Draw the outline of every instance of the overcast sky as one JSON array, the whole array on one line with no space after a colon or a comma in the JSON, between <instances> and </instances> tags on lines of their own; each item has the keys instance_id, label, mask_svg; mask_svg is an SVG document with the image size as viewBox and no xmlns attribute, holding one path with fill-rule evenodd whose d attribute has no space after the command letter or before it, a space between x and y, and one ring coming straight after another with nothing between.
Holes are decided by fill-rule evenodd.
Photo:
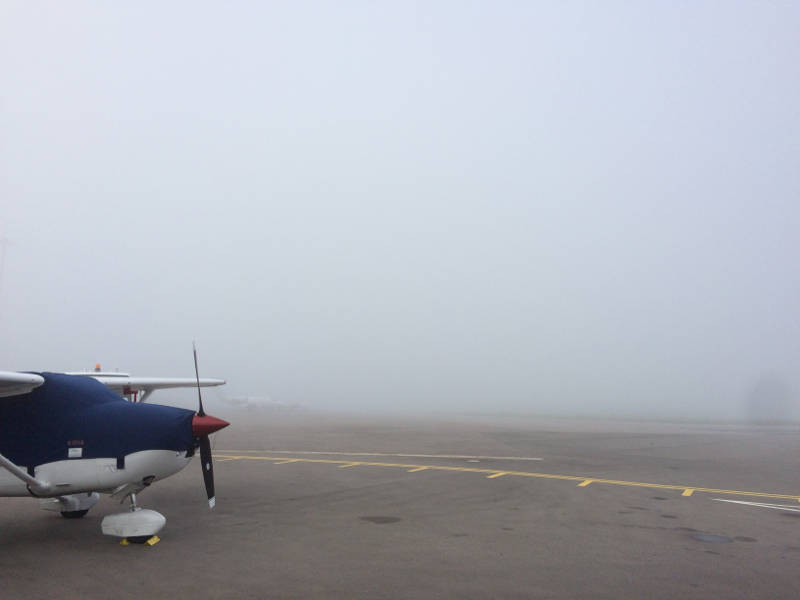
<instances>
[{"instance_id":1,"label":"overcast sky","mask_svg":"<svg viewBox=\"0 0 800 600\"><path fill-rule=\"evenodd\" d=\"M226 395L265 396L310 407L596 413L729 418L739 416L748 391L766 373L800 392L800 4L796 2L49 2L3 2L0 6L0 236L8 239L0 290L0 369L71 370L101 365L143 375L192 375L191 340L198 340L201 375L227 378Z\"/></svg>"}]
</instances>

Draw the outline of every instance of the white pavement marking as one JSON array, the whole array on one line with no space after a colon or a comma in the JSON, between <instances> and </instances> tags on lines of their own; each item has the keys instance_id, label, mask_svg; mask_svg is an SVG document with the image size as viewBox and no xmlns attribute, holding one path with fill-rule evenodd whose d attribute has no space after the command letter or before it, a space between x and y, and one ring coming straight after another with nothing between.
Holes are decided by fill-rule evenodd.
<instances>
[{"instance_id":1,"label":"white pavement marking","mask_svg":"<svg viewBox=\"0 0 800 600\"><path fill-rule=\"evenodd\" d=\"M544 458L534 457L506 456L454 455L444 454L421 454L399 453L358 452L324 451L305 451L283 450L216 450L216 452L223 453L262 453L285 454L326 455L351 456L372 456L395 457L434 458L469 459L500 460L537 461L542 461Z\"/></svg>"},{"instance_id":2,"label":"white pavement marking","mask_svg":"<svg viewBox=\"0 0 800 600\"><path fill-rule=\"evenodd\" d=\"M712 500L718 501L746 505L750 506L795 512L800 512L800 508L792 507L787 505L762 503L735 500L716 498Z\"/></svg>"}]
</instances>

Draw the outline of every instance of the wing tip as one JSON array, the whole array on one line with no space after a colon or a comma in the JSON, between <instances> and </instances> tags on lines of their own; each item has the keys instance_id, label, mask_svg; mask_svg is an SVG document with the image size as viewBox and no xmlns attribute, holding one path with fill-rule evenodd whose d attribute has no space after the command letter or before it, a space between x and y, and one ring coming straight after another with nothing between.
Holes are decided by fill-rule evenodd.
<instances>
[{"instance_id":1,"label":"wing tip","mask_svg":"<svg viewBox=\"0 0 800 600\"><path fill-rule=\"evenodd\" d=\"M14 396L19 395L26 394L45 383L45 378L41 375L34 373L0 371L0 397Z\"/></svg>"}]
</instances>

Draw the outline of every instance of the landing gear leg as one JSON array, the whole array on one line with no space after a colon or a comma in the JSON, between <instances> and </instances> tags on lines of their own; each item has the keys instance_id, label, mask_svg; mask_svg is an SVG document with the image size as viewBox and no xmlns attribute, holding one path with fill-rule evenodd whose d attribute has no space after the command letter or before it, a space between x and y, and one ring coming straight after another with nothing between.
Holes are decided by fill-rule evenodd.
<instances>
[{"instance_id":1,"label":"landing gear leg","mask_svg":"<svg viewBox=\"0 0 800 600\"><path fill-rule=\"evenodd\" d=\"M126 537L123 541L133 544L143 544L153 537L156 536L142 535L133 535ZM129 496L130 500L130 512L134 513L135 512L141 510L136 501L136 494L132 492Z\"/></svg>"}]
</instances>

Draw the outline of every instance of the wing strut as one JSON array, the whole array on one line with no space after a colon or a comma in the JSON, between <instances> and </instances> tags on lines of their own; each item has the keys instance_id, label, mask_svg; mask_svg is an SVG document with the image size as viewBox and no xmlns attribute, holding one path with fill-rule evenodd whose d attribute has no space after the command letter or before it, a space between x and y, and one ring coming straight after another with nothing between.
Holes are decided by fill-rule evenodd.
<instances>
[{"instance_id":1,"label":"wing strut","mask_svg":"<svg viewBox=\"0 0 800 600\"><path fill-rule=\"evenodd\" d=\"M27 484L28 488L33 495L39 495L47 493L51 490L50 485L46 482L37 479L31 476L26 472L0 453L0 466L6 469L13 475Z\"/></svg>"}]
</instances>

